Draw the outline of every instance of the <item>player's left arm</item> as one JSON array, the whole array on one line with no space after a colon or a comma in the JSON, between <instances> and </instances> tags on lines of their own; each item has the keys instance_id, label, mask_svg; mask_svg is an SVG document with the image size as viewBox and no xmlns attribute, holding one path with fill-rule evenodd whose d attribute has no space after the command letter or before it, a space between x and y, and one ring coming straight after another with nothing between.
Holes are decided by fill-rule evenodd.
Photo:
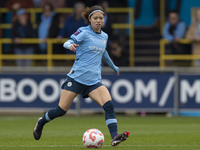
<instances>
[{"instance_id":1,"label":"player's left arm","mask_svg":"<svg viewBox=\"0 0 200 150\"><path fill-rule=\"evenodd\" d=\"M119 67L115 66L115 65L108 54L109 53L105 50L103 54L102 59L115 71L119 76Z\"/></svg>"}]
</instances>

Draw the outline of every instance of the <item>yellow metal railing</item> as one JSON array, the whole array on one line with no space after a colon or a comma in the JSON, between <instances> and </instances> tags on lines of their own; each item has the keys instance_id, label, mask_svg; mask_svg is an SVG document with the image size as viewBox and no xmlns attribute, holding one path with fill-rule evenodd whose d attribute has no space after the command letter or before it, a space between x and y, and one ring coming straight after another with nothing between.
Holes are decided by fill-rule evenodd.
<instances>
[{"instance_id":1,"label":"yellow metal railing","mask_svg":"<svg viewBox=\"0 0 200 150\"><path fill-rule=\"evenodd\" d=\"M170 41L163 39L161 39L160 42L160 67L165 67L165 60L193 60L200 59L200 55L194 54L196 55L190 54L180 54L182 55L175 54L177 55L173 54L174 55L170 54L165 54L165 45L170 43ZM191 20L193 19L195 15L195 11L198 9L200 9L199 7L193 7L191 10ZM183 39L178 42L178 43L185 44L189 44L193 43L193 42L187 39ZM164 17L164 10L163 10L164 8L161 8L162 13L161 16L163 19ZM161 6L162 7L165 5L164 2L164 0L161 0L162 3ZM163 25L162 26L163 28Z\"/></svg>"},{"instance_id":2,"label":"yellow metal railing","mask_svg":"<svg viewBox=\"0 0 200 150\"><path fill-rule=\"evenodd\" d=\"M165 67L165 60L191 60L200 59L200 55L184 54L166 54L165 51L165 45L170 43L170 41L163 39L161 39L160 42L160 67ZM181 40L177 43L186 44L190 44L191 42L191 41L187 39L183 39Z\"/></svg>"},{"instance_id":3,"label":"yellow metal railing","mask_svg":"<svg viewBox=\"0 0 200 150\"><path fill-rule=\"evenodd\" d=\"M112 24L112 28L117 29L129 29L129 58L130 66L134 66L134 21L134 12L133 8L108 8L106 11L109 13L128 13L129 15L129 23L114 23ZM51 67L52 65L52 59L60 59L64 58L67 59L67 58L72 59L72 57L71 55L67 56L66 55L63 57L63 55L53 55L49 53L52 53L52 45L53 43L57 43L59 41L56 39L49 39L47 43L48 47L48 52L46 57L46 55L38 57L35 55L31 57L32 56L24 56L26 55L19 56L21 55L13 56L9 55L9 57L5 56L7 55L2 55L2 44L5 43L11 43L11 40L9 39L4 39L0 40L0 68L2 65L2 60L5 59L10 59L8 58L16 59L20 58L25 59L31 58L33 59L46 58L48 62L48 67ZM34 26L36 25L36 13L41 13L43 9L39 8L28 8L30 9L26 9L29 14L30 12L31 21ZM57 13L72 13L74 9L70 8L59 8L54 11ZM34 39L28 40L29 39L24 39L20 42L24 43L25 42L26 43L27 42L31 44L33 42L37 43L41 43L42 42L38 39ZM0 28L4 29L8 29L12 28L12 25L10 24L0 24ZM0 13L6 13L10 11L6 8L0 8Z\"/></svg>"},{"instance_id":4,"label":"yellow metal railing","mask_svg":"<svg viewBox=\"0 0 200 150\"><path fill-rule=\"evenodd\" d=\"M73 60L75 59L75 55L69 55L57 54L53 54L52 49L52 45L56 43L56 44L63 43L68 39L56 40L58 39L48 39L47 42L47 54L41 54L25 55L21 54L23 55L4 54L2 52L2 44L9 44L13 43L13 40L9 39L1 39L0 42L0 67L2 67L2 60L8 60L25 59L42 60L47 60L47 65L49 68L53 66L52 65L53 60ZM22 44L38 44L42 42L40 39L32 38L30 39L21 39L20 42Z\"/></svg>"}]
</instances>

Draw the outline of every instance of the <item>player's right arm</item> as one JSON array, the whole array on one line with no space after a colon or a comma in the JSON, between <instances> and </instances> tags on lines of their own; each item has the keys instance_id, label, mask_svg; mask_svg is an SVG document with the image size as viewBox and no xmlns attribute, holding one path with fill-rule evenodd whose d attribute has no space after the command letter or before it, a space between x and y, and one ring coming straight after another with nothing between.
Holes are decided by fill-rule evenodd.
<instances>
[{"instance_id":1,"label":"player's right arm","mask_svg":"<svg viewBox=\"0 0 200 150\"><path fill-rule=\"evenodd\" d=\"M78 47L78 45L74 43L75 42L71 39L70 39L64 43L63 46L65 48L70 50L74 52L76 52L76 47Z\"/></svg>"},{"instance_id":2,"label":"player's right arm","mask_svg":"<svg viewBox=\"0 0 200 150\"><path fill-rule=\"evenodd\" d=\"M76 52L76 47L78 47L78 43L79 43L84 40L84 31L79 28L75 33L71 35L70 39L63 44L63 47L67 49L71 49L69 50Z\"/></svg>"}]
</instances>

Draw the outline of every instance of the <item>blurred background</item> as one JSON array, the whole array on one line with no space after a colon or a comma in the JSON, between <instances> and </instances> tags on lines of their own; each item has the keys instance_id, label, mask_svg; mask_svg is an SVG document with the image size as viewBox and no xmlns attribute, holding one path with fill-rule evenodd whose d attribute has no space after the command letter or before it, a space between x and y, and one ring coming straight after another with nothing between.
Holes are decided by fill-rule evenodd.
<instances>
[{"instance_id":1,"label":"blurred background","mask_svg":"<svg viewBox=\"0 0 200 150\"><path fill-rule=\"evenodd\" d=\"M60 94L60 86L65 79L65 75L73 64L75 57L74 53L63 48L63 43L80 27L86 25L81 17L81 13L86 7L90 7L94 5L100 5L104 8L106 12L104 24L102 30L109 35L107 50L114 63L120 67L121 76L117 76L102 61L102 81L108 88L112 96L116 111L122 113L138 113L142 115L146 115L146 113L166 113L169 115L179 115L200 116L200 23L200 0L89 0L0 0L0 112L5 113L21 112L40 113L57 105ZM78 96L72 105L70 112L78 115L90 112L94 113L102 111L100 107L90 99L84 99Z\"/></svg>"}]
</instances>

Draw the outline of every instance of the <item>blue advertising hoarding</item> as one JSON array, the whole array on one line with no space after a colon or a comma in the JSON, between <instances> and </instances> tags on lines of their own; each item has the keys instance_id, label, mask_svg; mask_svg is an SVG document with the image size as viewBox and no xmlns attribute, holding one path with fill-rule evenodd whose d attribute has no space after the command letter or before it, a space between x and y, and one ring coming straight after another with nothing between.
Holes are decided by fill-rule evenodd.
<instances>
[{"instance_id":1,"label":"blue advertising hoarding","mask_svg":"<svg viewBox=\"0 0 200 150\"><path fill-rule=\"evenodd\" d=\"M188 75L180 75L179 78L179 108L184 109L200 109L200 75L192 75L186 74Z\"/></svg>"},{"instance_id":2,"label":"blue advertising hoarding","mask_svg":"<svg viewBox=\"0 0 200 150\"><path fill-rule=\"evenodd\" d=\"M115 108L129 108L140 109L144 108L157 109L161 109L165 108L169 109L173 108L173 94L174 78L172 73L124 73L119 75L119 77L115 75L103 75L103 79L102 81L104 85L106 85L112 97ZM95 107L92 105L87 105L89 104L85 102L81 104L82 108ZM91 101L88 100L90 103Z\"/></svg>"},{"instance_id":3,"label":"blue advertising hoarding","mask_svg":"<svg viewBox=\"0 0 200 150\"><path fill-rule=\"evenodd\" d=\"M119 77L113 74L103 74L102 84L106 85L111 94L115 108L132 109L142 109L146 108L151 109L173 109L173 103L174 87L175 79L172 73L121 73ZM66 76L61 74L1 74L0 77L0 107L31 108L48 108L57 106L61 92L60 87L64 81ZM90 108L99 108L99 106L89 98L85 99L81 98L81 108L89 109ZM70 109L74 109L76 100L75 100Z\"/></svg>"},{"instance_id":4,"label":"blue advertising hoarding","mask_svg":"<svg viewBox=\"0 0 200 150\"><path fill-rule=\"evenodd\" d=\"M44 108L55 107L58 103L59 98L61 90L60 89L61 84L63 83L65 79L65 75L45 74L14 74L16 75L8 74L1 74L0 77L0 107L23 107Z\"/></svg>"}]
</instances>

